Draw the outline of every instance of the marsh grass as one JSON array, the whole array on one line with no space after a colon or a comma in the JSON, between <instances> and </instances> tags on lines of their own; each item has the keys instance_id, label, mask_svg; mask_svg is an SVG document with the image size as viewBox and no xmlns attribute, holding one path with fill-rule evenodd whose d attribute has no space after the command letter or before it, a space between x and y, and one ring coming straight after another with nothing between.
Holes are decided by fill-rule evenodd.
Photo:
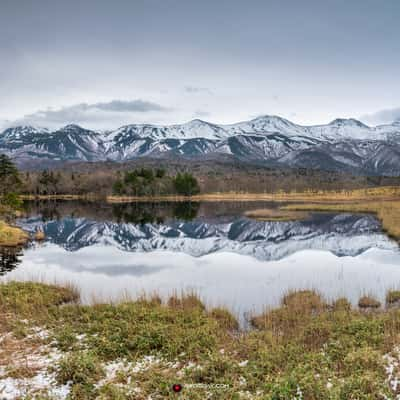
<instances>
[{"instance_id":1,"label":"marsh grass","mask_svg":"<svg viewBox=\"0 0 400 400\"><path fill-rule=\"evenodd\" d=\"M303 220L307 219L310 215L308 213L299 211L288 211L277 209L278 210L272 209L256 209L258 210L253 210L245 212L245 216L256 219L262 221L284 221Z\"/></svg>"},{"instance_id":2,"label":"marsh grass","mask_svg":"<svg viewBox=\"0 0 400 400\"><path fill-rule=\"evenodd\" d=\"M29 238L28 234L21 229L20 228L11 226L4 221L0 221L0 246L19 246L25 244Z\"/></svg>"},{"instance_id":3,"label":"marsh grass","mask_svg":"<svg viewBox=\"0 0 400 400\"><path fill-rule=\"evenodd\" d=\"M113 304L100 303L88 306L77 302L75 290L51 285L9 282L0 286L0 315L14 321L14 326L24 319L25 330L33 326L42 326L50 334L47 343L53 343L63 355L52 368L59 383L71 382L70 399L119 399L176 398L170 387L177 382L184 384L183 398L204 399L211 393L212 399L240 399L248 392L256 399L290 399L299 398L315 400L380 399L384 395L393 399L394 393L389 386L384 355L394 351L400 340L400 309L396 307L380 308L370 314L354 308L344 297L330 302L314 290L290 291L283 297L279 306L251 318L252 330L240 331L236 318L224 307L207 310L195 293L175 294L164 304L156 294ZM112 378L108 377L106 366L117 361L125 363ZM17 367L11 373L22 376L31 373ZM26 339L13 338L14 342L24 344ZM150 362L141 361L151 356ZM206 386L189 387L189 384Z\"/></svg>"}]
</instances>

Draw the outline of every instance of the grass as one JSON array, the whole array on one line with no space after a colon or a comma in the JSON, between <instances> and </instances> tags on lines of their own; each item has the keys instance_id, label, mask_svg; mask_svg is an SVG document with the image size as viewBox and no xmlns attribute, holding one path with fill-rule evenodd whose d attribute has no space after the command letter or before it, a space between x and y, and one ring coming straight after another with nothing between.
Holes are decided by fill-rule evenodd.
<instances>
[{"instance_id":1,"label":"grass","mask_svg":"<svg viewBox=\"0 0 400 400\"><path fill-rule=\"evenodd\" d=\"M26 243L28 239L28 235L22 229L15 227L9 225L3 221L0 221L0 246L17 246L22 245Z\"/></svg>"},{"instance_id":2,"label":"grass","mask_svg":"<svg viewBox=\"0 0 400 400\"><path fill-rule=\"evenodd\" d=\"M208 310L194 294L175 295L164 303L156 296L113 304L82 305L78 301L75 288L31 283L9 283L0 285L0 319L8 323L2 324L3 336L13 337L14 362L8 373L15 378L30 377L32 372L28 365L18 365L16 355L23 351L34 327L39 327L48 333L42 344L58 351L60 355L48 368L58 385L70 384L70 399L174 399L178 397L171 389L173 383L183 383L182 398L198 399L211 398L226 400L247 398L256 399L330 399L334 400L394 398L396 393L390 385L400 373L396 348L400 340L400 309L395 306L382 307L371 313L355 308L344 298L328 301L315 291L306 290L289 292L283 297L280 306L251 317L252 330L240 331L237 320L227 309L219 308ZM1 352L6 350L8 341L3 341L0 350L0 368L3 361ZM388 375L388 362L394 370ZM49 398L42 391L39 398Z\"/></svg>"},{"instance_id":3,"label":"grass","mask_svg":"<svg viewBox=\"0 0 400 400\"><path fill-rule=\"evenodd\" d=\"M170 201L186 201L189 199L193 201L297 201L330 201L334 200L339 201L350 201L370 199L391 199L400 197L400 187L394 186L380 186L371 188L348 190L325 191L323 190L311 190L300 192L293 191L289 192L280 191L272 192L253 193L247 192L227 192L205 193L189 197L185 196L168 195L162 196L107 196L106 200L110 203L140 202L153 201ZM28 200L43 199L78 200L82 199L89 200L98 200L99 196L92 193L84 195L20 195L21 200Z\"/></svg>"},{"instance_id":4,"label":"grass","mask_svg":"<svg viewBox=\"0 0 400 400\"><path fill-rule=\"evenodd\" d=\"M370 199L391 199L400 197L400 187L396 186L381 186L371 188L347 190L328 191L320 190L311 190L300 192L293 191L291 192L277 191L272 193L268 192L260 193L238 192L221 192L195 195L189 198L193 201L297 201L330 201L334 200L339 201L350 201ZM112 196L108 196L107 201L113 203L120 203L136 201L185 201L189 197L181 196L160 196L152 197Z\"/></svg>"},{"instance_id":5,"label":"grass","mask_svg":"<svg viewBox=\"0 0 400 400\"><path fill-rule=\"evenodd\" d=\"M245 212L245 216L256 219L262 221L286 221L301 220L309 218L309 214L305 212L292 211L288 211L277 209L278 210L272 209L259 209L257 210L253 210Z\"/></svg>"}]
</instances>

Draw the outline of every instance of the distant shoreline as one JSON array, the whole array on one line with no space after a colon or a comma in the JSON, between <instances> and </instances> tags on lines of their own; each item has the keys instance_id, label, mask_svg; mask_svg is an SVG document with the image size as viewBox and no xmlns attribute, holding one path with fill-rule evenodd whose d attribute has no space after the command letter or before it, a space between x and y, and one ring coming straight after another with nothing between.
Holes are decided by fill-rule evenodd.
<instances>
[{"instance_id":1,"label":"distant shoreline","mask_svg":"<svg viewBox=\"0 0 400 400\"><path fill-rule=\"evenodd\" d=\"M90 193L83 195L23 195L19 196L21 200L72 200L105 201L112 204L119 204L135 202L166 202L203 201L207 202L220 201L238 202L249 201L275 201L279 202L283 201L287 202L316 201L327 202L369 200L392 200L396 199L400 200L400 187L396 186L387 186L383 187L376 187L361 189L333 191L320 191L296 192L286 193L282 192L272 193L240 193L232 192L208 193L191 196L172 195L150 196L103 196Z\"/></svg>"}]
</instances>

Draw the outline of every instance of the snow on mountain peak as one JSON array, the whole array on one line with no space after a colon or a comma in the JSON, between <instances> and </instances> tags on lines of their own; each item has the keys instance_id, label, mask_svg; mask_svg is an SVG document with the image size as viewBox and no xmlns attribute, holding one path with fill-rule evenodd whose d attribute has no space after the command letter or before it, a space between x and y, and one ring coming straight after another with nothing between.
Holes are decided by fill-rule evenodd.
<instances>
[{"instance_id":1,"label":"snow on mountain peak","mask_svg":"<svg viewBox=\"0 0 400 400\"><path fill-rule=\"evenodd\" d=\"M343 126L357 126L362 128L369 129L369 127L360 121L356 119L352 118L345 119L341 118L337 118L329 123L328 125Z\"/></svg>"},{"instance_id":2,"label":"snow on mountain peak","mask_svg":"<svg viewBox=\"0 0 400 400\"><path fill-rule=\"evenodd\" d=\"M45 128L37 127L29 125L23 125L21 126L11 127L7 129L0 134L0 140L5 141L21 140L25 138L30 137L37 135L47 134L50 132Z\"/></svg>"},{"instance_id":3,"label":"snow on mountain peak","mask_svg":"<svg viewBox=\"0 0 400 400\"><path fill-rule=\"evenodd\" d=\"M302 126L275 115L263 115L251 120L228 125L220 125L197 119L181 124L168 125L134 124L123 126L115 130L104 132L88 130L75 124L70 124L54 131L28 126L21 126L7 129L0 136L0 151L5 153L16 159L47 158L58 160L110 160L124 161L143 156L159 157L163 154L170 156L197 157L209 154L217 155L226 154L248 161L262 161L300 167L345 170L357 168L368 173L398 175L400 154L400 121L390 124L370 127L355 119L336 119L326 125Z\"/></svg>"}]
</instances>

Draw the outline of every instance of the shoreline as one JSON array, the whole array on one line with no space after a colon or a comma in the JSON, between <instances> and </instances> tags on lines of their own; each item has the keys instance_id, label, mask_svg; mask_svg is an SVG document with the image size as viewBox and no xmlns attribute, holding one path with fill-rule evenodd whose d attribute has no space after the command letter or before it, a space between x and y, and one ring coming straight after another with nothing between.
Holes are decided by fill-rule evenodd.
<instances>
[{"instance_id":1,"label":"shoreline","mask_svg":"<svg viewBox=\"0 0 400 400\"><path fill-rule=\"evenodd\" d=\"M20 195L20 200L72 200L105 201L111 204L119 204L135 202L173 202L198 201L209 202L220 201L235 202L254 201L299 202L307 201L329 203L379 200L384 201L392 201L400 198L400 187L394 186L385 186L381 187L376 187L360 189L333 191L297 192L255 193L221 192L200 194L192 196L172 195L150 196L117 196L113 195L105 196L101 196L90 193L83 195L74 195L70 194L58 195Z\"/></svg>"}]
</instances>

